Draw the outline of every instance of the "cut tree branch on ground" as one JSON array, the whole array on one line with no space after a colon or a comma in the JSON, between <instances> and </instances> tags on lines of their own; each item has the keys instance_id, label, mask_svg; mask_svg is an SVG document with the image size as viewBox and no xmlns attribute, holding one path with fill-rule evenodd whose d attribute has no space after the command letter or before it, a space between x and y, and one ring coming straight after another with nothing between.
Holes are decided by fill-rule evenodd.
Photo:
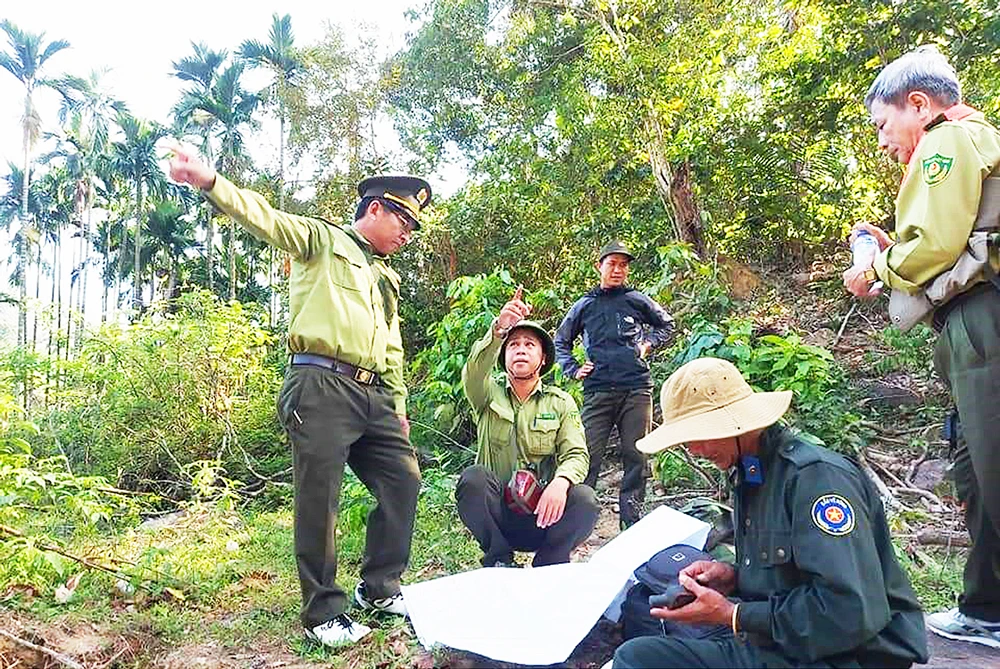
<instances>
[{"instance_id":1,"label":"cut tree branch on ground","mask_svg":"<svg viewBox=\"0 0 1000 669\"><path fill-rule=\"evenodd\" d=\"M952 532L929 529L919 531L915 537L917 542L922 545L935 545L950 546L967 547L971 546L971 541L967 533Z\"/></svg>"},{"instance_id":2,"label":"cut tree branch on ground","mask_svg":"<svg viewBox=\"0 0 1000 669\"><path fill-rule=\"evenodd\" d=\"M868 458L865 456L864 449L857 449L858 464L876 487L879 494L888 510L894 512L898 512L906 508L893 494L881 479L868 462Z\"/></svg>"},{"instance_id":3,"label":"cut tree branch on ground","mask_svg":"<svg viewBox=\"0 0 1000 669\"><path fill-rule=\"evenodd\" d=\"M894 487L890 489L897 494L910 494L925 498L940 509L945 509L944 505L940 498L932 492L918 488L908 487Z\"/></svg>"},{"instance_id":4,"label":"cut tree branch on ground","mask_svg":"<svg viewBox=\"0 0 1000 669\"><path fill-rule=\"evenodd\" d=\"M35 644L3 630L0 630L0 635L14 643L23 647L42 654L58 662L63 665L72 669L85 669L85 667L74 660L46 647Z\"/></svg>"}]
</instances>

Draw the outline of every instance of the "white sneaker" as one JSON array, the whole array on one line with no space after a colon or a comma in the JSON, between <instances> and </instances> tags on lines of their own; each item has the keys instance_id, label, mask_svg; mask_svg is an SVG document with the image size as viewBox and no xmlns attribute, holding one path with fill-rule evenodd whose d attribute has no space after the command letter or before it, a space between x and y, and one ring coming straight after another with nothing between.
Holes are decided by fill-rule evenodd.
<instances>
[{"instance_id":1,"label":"white sneaker","mask_svg":"<svg viewBox=\"0 0 1000 669\"><path fill-rule=\"evenodd\" d=\"M378 599L367 599L365 592L365 585L363 581L357 584L354 594L355 601L361 610L371 610L399 615L406 617L408 613L402 593L398 593L389 597Z\"/></svg>"},{"instance_id":2,"label":"white sneaker","mask_svg":"<svg viewBox=\"0 0 1000 669\"><path fill-rule=\"evenodd\" d=\"M371 632L370 628L360 623L354 621L346 614L342 614L318 626L305 630L306 637L325 646L334 647L355 643Z\"/></svg>"},{"instance_id":3,"label":"white sneaker","mask_svg":"<svg viewBox=\"0 0 1000 669\"><path fill-rule=\"evenodd\" d=\"M1000 649L1000 623L985 621L964 615L956 607L946 611L938 612L926 616L926 622L928 629L940 636L955 640L972 642Z\"/></svg>"}]
</instances>

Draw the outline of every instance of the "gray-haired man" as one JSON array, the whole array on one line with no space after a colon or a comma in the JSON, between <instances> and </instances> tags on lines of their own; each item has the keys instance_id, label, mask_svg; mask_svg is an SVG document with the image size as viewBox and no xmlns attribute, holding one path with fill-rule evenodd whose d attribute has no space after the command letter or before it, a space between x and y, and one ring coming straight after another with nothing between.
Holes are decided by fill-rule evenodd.
<instances>
[{"instance_id":1,"label":"gray-haired man","mask_svg":"<svg viewBox=\"0 0 1000 669\"><path fill-rule=\"evenodd\" d=\"M879 145L889 156L909 167L896 200L896 240L875 226L859 225L878 239L882 250L870 267L851 268L844 272L845 287L856 296L868 296L870 283L877 278L892 290L889 312L895 319L922 305L939 334L933 360L938 373L948 383L963 425L965 440L955 454L955 481L959 497L966 505L966 522L972 541L964 573L964 590L955 609L930 615L926 621L933 633L1000 648L1000 432L1000 298L1000 281L996 280L997 255L988 245L989 235L997 230L1000 207L1000 133L978 111L963 104L956 72L939 52L923 48L905 55L883 68L864 99L877 129Z\"/></svg>"}]
</instances>

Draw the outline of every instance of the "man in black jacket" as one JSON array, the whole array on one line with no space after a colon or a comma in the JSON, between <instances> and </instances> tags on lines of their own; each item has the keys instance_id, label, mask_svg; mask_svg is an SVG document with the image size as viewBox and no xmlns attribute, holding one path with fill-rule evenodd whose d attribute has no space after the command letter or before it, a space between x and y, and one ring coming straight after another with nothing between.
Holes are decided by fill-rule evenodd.
<instances>
[{"instance_id":1,"label":"man in black jacket","mask_svg":"<svg viewBox=\"0 0 1000 669\"><path fill-rule=\"evenodd\" d=\"M623 529L640 519L645 495L646 458L635 449L635 442L649 431L652 409L651 392L652 384L647 357L651 350L669 341L673 326L673 320L658 304L642 293L625 285L633 255L622 242L615 240L604 247L595 266L601 283L577 301L567 313L554 338L557 359L565 376L583 380L584 398L582 417L591 462L585 484L594 488L612 427L617 425L624 473L620 486L619 505L620 519ZM581 366L573 355L574 341L582 333L587 360Z\"/></svg>"}]
</instances>

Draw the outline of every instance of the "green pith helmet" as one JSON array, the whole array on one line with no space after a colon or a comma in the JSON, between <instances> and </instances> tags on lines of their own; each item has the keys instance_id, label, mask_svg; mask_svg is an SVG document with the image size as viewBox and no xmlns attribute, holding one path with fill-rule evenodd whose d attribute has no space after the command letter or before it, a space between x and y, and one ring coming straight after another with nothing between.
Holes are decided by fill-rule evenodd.
<instances>
[{"instance_id":1,"label":"green pith helmet","mask_svg":"<svg viewBox=\"0 0 1000 669\"><path fill-rule=\"evenodd\" d=\"M498 355L497 366L502 370L506 372L505 360L505 353L508 341L513 334L519 329L529 329L541 339L543 349L544 361L539 371L539 376L545 376L553 367L555 360L555 348L553 340L546 330L538 323L534 321L522 320L512 327L505 338Z\"/></svg>"},{"instance_id":2,"label":"green pith helmet","mask_svg":"<svg viewBox=\"0 0 1000 669\"><path fill-rule=\"evenodd\" d=\"M628 257L629 261L634 260L634 256L627 246L622 242L618 240L614 240L605 245L600 252L598 263L602 262L604 258L609 255L617 253Z\"/></svg>"}]
</instances>

